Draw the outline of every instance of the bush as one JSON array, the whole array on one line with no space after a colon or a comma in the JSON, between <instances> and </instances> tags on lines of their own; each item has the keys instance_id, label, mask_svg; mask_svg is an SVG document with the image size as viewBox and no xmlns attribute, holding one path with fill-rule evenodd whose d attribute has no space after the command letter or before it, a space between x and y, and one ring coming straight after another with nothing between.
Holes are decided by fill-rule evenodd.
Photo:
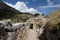
<instances>
[{"instance_id":1,"label":"bush","mask_svg":"<svg viewBox=\"0 0 60 40\"><path fill-rule=\"evenodd\" d=\"M33 15L35 16L34 17L41 15L37 13Z\"/></svg>"}]
</instances>

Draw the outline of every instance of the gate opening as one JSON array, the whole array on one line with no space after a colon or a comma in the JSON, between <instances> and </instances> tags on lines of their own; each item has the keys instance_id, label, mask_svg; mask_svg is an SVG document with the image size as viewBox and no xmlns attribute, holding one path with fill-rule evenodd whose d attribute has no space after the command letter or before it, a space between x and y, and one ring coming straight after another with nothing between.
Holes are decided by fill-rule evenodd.
<instances>
[{"instance_id":1,"label":"gate opening","mask_svg":"<svg viewBox=\"0 0 60 40\"><path fill-rule=\"evenodd\" d=\"M33 29L33 24L30 24L30 29Z\"/></svg>"}]
</instances>

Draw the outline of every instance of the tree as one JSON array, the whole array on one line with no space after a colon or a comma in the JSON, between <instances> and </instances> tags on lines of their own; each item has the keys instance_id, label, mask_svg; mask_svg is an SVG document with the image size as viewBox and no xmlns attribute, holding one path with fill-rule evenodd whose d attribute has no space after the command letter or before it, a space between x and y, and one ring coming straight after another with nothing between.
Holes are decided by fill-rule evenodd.
<instances>
[{"instance_id":1,"label":"tree","mask_svg":"<svg viewBox=\"0 0 60 40\"><path fill-rule=\"evenodd\" d=\"M44 16L44 14L41 15Z\"/></svg>"}]
</instances>

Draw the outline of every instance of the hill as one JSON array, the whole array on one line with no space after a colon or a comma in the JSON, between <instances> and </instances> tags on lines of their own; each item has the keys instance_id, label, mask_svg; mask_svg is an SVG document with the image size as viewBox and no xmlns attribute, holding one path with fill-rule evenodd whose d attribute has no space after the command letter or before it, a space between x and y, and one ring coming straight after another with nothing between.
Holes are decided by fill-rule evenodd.
<instances>
[{"instance_id":1,"label":"hill","mask_svg":"<svg viewBox=\"0 0 60 40\"><path fill-rule=\"evenodd\" d=\"M14 22L24 22L28 19L32 17L33 17L33 15L29 13L24 13L20 12L17 10L9 6L3 2L1 0L0 5L0 20L6 19L10 19Z\"/></svg>"}]
</instances>

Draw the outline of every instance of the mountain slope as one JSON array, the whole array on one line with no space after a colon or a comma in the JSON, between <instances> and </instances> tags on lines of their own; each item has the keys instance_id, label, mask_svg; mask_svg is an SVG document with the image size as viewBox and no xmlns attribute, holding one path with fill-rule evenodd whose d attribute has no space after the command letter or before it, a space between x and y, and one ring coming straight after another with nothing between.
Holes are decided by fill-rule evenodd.
<instances>
[{"instance_id":1,"label":"mountain slope","mask_svg":"<svg viewBox=\"0 0 60 40\"><path fill-rule=\"evenodd\" d=\"M0 2L0 20L7 19L12 19L12 21L17 22L23 22L32 17L33 17L33 15L29 13L24 13L20 12L17 10L7 5L3 2Z\"/></svg>"}]
</instances>

